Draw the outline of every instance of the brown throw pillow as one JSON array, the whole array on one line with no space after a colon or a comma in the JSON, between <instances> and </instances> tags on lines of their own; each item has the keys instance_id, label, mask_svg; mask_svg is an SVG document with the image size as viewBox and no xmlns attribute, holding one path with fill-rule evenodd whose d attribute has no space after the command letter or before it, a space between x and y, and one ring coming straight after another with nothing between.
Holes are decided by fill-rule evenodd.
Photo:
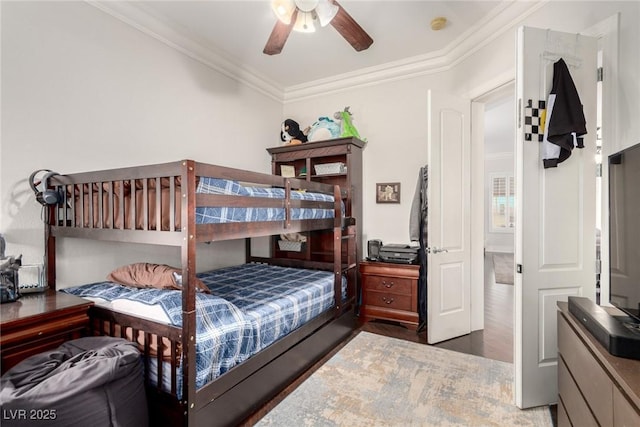
<instances>
[{"instance_id":1,"label":"brown throw pillow","mask_svg":"<svg viewBox=\"0 0 640 427\"><path fill-rule=\"evenodd\" d=\"M162 264L142 263L136 263L120 267L114 270L107 276L107 280L127 286L139 288L174 289L180 290L182 282L181 277L181 269ZM200 292L209 293L211 292L200 279L196 278L196 287Z\"/></svg>"}]
</instances>

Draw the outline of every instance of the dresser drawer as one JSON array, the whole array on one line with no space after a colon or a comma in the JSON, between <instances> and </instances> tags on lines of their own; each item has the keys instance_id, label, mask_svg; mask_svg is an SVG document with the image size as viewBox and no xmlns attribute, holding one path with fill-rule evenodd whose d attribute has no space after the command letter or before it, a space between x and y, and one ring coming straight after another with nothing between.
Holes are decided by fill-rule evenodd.
<instances>
[{"instance_id":1,"label":"dresser drawer","mask_svg":"<svg viewBox=\"0 0 640 427\"><path fill-rule=\"evenodd\" d=\"M578 388L570 374L562 358L558 359L558 385L559 393L562 404L571 415L571 424L575 426L586 427L597 427L598 423L593 416L586 401L583 398Z\"/></svg>"},{"instance_id":2,"label":"dresser drawer","mask_svg":"<svg viewBox=\"0 0 640 427\"><path fill-rule=\"evenodd\" d=\"M417 309L411 306L412 299L411 295L400 295L387 292L370 291L366 290L364 293L364 305L368 305L381 307L398 310L409 311L414 311Z\"/></svg>"},{"instance_id":3,"label":"dresser drawer","mask_svg":"<svg viewBox=\"0 0 640 427\"><path fill-rule=\"evenodd\" d=\"M605 426L613 426L613 414L611 410L613 403L613 384L601 366L578 336L574 332L563 317L559 314L558 321L558 345L560 354L586 401L590 402L590 407L599 424ZM567 407L570 416L572 411Z\"/></svg>"},{"instance_id":4,"label":"dresser drawer","mask_svg":"<svg viewBox=\"0 0 640 427\"><path fill-rule=\"evenodd\" d=\"M640 426L640 414L636 408L634 408L627 398L623 395L617 387L614 387L613 394L613 398L614 408L613 406L614 427L633 427Z\"/></svg>"},{"instance_id":5,"label":"dresser drawer","mask_svg":"<svg viewBox=\"0 0 640 427\"><path fill-rule=\"evenodd\" d=\"M557 405L557 427L572 427L565 409L562 403L562 401L559 401Z\"/></svg>"},{"instance_id":6,"label":"dresser drawer","mask_svg":"<svg viewBox=\"0 0 640 427\"><path fill-rule=\"evenodd\" d=\"M370 276L366 276L363 281L363 287L368 291L381 291L396 294L411 295L414 287L417 283L413 280L406 278L394 277L378 276L372 275Z\"/></svg>"}]
</instances>

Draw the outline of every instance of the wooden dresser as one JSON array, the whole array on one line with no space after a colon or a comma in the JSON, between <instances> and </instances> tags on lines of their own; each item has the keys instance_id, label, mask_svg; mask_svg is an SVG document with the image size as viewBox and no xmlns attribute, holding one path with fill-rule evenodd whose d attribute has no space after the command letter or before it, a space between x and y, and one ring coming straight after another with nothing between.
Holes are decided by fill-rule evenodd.
<instances>
[{"instance_id":1,"label":"wooden dresser","mask_svg":"<svg viewBox=\"0 0 640 427\"><path fill-rule=\"evenodd\" d=\"M58 347L63 342L83 336L89 325L88 309L93 305L91 301L64 293L49 290L43 293L28 294L13 302L0 305L0 360L2 374L25 358L38 353Z\"/></svg>"},{"instance_id":2,"label":"wooden dresser","mask_svg":"<svg viewBox=\"0 0 640 427\"><path fill-rule=\"evenodd\" d=\"M419 273L419 265L398 264L379 262L361 261L360 266L362 289L362 304L360 310L360 316L365 321L376 319L396 321L412 329L417 329L418 325L417 297Z\"/></svg>"},{"instance_id":3,"label":"wooden dresser","mask_svg":"<svg viewBox=\"0 0 640 427\"><path fill-rule=\"evenodd\" d=\"M559 392L558 413L558 427L571 426L581 427L594 426L611 426L615 427L630 426L640 426L640 361L612 356L569 311L567 303L560 302L558 314L558 388Z\"/></svg>"}]
</instances>

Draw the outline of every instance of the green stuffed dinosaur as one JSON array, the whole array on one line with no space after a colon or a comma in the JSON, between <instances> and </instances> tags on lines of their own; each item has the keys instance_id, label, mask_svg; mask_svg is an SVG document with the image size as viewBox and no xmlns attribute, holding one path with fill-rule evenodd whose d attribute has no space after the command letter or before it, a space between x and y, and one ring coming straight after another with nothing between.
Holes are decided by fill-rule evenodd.
<instances>
[{"instance_id":1,"label":"green stuffed dinosaur","mask_svg":"<svg viewBox=\"0 0 640 427\"><path fill-rule=\"evenodd\" d=\"M362 139L359 134L352 122L352 115L349 110L350 107L347 106L343 111L339 111L334 114L334 118L341 121L341 137L354 137L360 139Z\"/></svg>"}]
</instances>

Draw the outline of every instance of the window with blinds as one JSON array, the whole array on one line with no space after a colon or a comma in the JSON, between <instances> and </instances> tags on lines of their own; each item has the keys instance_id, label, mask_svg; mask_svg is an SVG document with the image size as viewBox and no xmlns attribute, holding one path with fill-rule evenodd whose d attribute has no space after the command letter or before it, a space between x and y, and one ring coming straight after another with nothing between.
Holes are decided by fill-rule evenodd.
<instances>
[{"instance_id":1,"label":"window with blinds","mask_svg":"<svg viewBox=\"0 0 640 427\"><path fill-rule=\"evenodd\" d=\"M491 183L491 227L492 231L511 231L515 225L515 185L513 176L505 175L493 175Z\"/></svg>"}]
</instances>

